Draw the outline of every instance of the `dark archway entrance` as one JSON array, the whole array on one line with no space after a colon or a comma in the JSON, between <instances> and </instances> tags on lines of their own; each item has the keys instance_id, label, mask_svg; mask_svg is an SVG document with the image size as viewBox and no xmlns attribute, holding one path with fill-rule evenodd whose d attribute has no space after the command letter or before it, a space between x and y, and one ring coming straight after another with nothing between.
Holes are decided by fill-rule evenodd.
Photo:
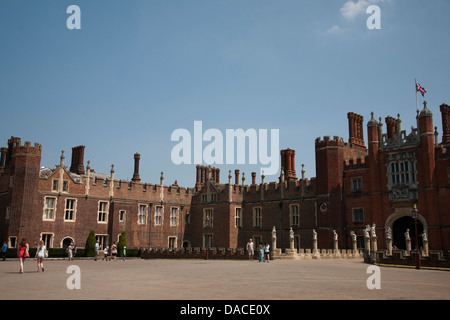
<instances>
[{"instance_id":1,"label":"dark archway entrance","mask_svg":"<svg viewBox=\"0 0 450 320\"><path fill-rule=\"evenodd\" d=\"M392 230L393 236L393 245L395 245L397 249L405 250L406 248L405 233L408 228L411 240L411 249L414 250L415 248L416 241L415 224L415 220L411 217L405 216L398 219L394 222ZM419 219L417 222L418 244L420 249L422 246L422 237L420 236L423 232L423 226Z\"/></svg>"},{"instance_id":2,"label":"dark archway entrance","mask_svg":"<svg viewBox=\"0 0 450 320\"><path fill-rule=\"evenodd\" d=\"M63 248L68 248L72 242L73 240L70 238L65 238L63 241L62 246L63 244Z\"/></svg>"}]
</instances>

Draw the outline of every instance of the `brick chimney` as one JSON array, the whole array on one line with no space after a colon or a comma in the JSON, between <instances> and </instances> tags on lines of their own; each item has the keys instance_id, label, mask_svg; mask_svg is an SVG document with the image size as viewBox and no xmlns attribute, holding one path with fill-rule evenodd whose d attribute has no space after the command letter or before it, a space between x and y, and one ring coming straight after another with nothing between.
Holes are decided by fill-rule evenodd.
<instances>
[{"instance_id":1,"label":"brick chimney","mask_svg":"<svg viewBox=\"0 0 450 320\"><path fill-rule=\"evenodd\" d=\"M441 114L442 120L442 128L443 132L442 143L443 145L450 144L450 106L446 105L447 104L442 104L440 107Z\"/></svg>"},{"instance_id":2,"label":"brick chimney","mask_svg":"<svg viewBox=\"0 0 450 320\"><path fill-rule=\"evenodd\" d=\"M85 173L84 162L84 154L85 146L81 145L72 148L72 155L70 171L77 174L83 174Z\"/></svg>"},{"instance_id":3,"label":"brick chimney","mask_svg":"<svg viewBox=\"0 0 450 320\"><path fill-rule=\"evenodd\" d=\"M139 153L135 153L134 158L135 162L134 167L134 172L132 180L134 182L138 182L140 181L139 172L139 165L140 155Z\"/></svg>"},{"instance_id":4,"label":"brick chimney","mask_svg":"<svg viewBox=\"0 0 450 320\"><path fill-rule=\"evenodd\" d=\"M295 166L295 150L289 149L281 150L281 168L284 172L285 177L285 181L293 180L297 179L296 175Z\"/></svg>"},{"instance_id":5,"label":"brick chimney","mask_svg":"<svg viewBox=\"0 0 450 320\"><path fill-rule=\"evenodd\" d=\"M394 133L397 132L397 123L396 119L390 116L389 116L385 118L387 134L388 139L392 139L394 137Z\"/></svg>"},{"instance_id":6,"label":"brick chimney","mask_svg":"<svg viewBox=\"0 0 450 320\"><path fill-rule=\"evenodd\" d=\"M352 112L350 112L346 115L348 116L349 128L349 143L352 144L359 146L364 147L363 124L363 117L360 115L356 114Z\"/></svg>"}]
</instances>

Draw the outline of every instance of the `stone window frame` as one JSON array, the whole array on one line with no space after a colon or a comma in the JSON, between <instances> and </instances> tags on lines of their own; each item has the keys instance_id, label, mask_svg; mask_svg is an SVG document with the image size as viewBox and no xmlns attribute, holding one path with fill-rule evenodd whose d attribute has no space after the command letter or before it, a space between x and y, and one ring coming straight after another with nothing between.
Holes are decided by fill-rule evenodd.
<instances>
[{"instance_id":1,"label":"stone window frame","mask_svg":"<svg viewBox=\"0 0 450 320\"><path fill-rule=\"evenodd\" d=\"M59 192L59 179L52 179L51 191L54 192Z\"/></svg>"},{"instance_id":2,"label":"stone window frame","mask_svg":"<svg viewBox=\"0 0 450 320\"><path fill-rule=\"evenodd\" d=\"M40 235L40 239L44 241L44 245L45 245L47 249L52 248L53 248L53 243L55 238L55 234L52 232L41 232Z\"/></svg>"},{"instance_id":3,"label":"stone window frame","mask_svg":"<svg viewBox=\"0 0 450 320\"><path fill-rule=\"evenodd\" d=\"M214 208L209 207L203 209L203 228L210 227L208 228L213 228L214 220ZM209 216L209 226L206 226L206 220Z\"/></svg>"},{"instance_id":4,"label":"stone window frame","mask_svg":"<svg viewBox=\"0 0 450 320\"><path fill-rule=\"evenodd\" d=\"M109 203L108 201L100 200L98 201L97 212L97 223L106 224L108 223L109 213ZM106 205L104 210L101 210L100 204L105 203ZM99 215L102 215L102 219L100 219L101 216Z\"/></svg>"},{"instance_id":5,"label":"stone window frame","mask_svg":"<svg viewBox=\"0 0 450 320\"><path fill-rule=\"evenodd\" d=\"M17 241L17 236L9 236L8 239L8 248L15 248L17 247L18 239ZM14 240L14 244L12 244L12 240Z\"/></svg>"},{"instance_id":6,"label":"stone window frame","mask_svg":"<svg viewBox=\"0 0 450 320\"><path fill-rule=\"evenodd\" d=\"M76 221L77 205L77 199L75 198L66 198L64 202L64 221L67 222L74 222ZM73 210L72 211L72 219L67 219L67 212L68 208L67 207L68 200L73 201L73 208L68 210Z\"/></svg>"},{"instance_id":7,"label":"stone window frame","mask_svg":"<svg viewBox=\"0 0 450 320\"><path fill-rule=\"evenodd\" d=\"M235 210L235 228L242 228L242 207L236 207ZM238 214L238 210L239 208L239 212Z\"/></svg>"},{"instance_id":8,"label":"stone window frame","mask_svg":"<svg viewBox=\"0 0 450 320\"><path fill-rule=\"evenodd\" d=\"M137 222L138 225L147 225L148 211L149 206L146 204L139 203L138 205ZM141 208L144 208L144 210L142 213Z\"/></svg>"},{"instance_id":9,"label":"stone window frame","mask_svg":"<svg viewBox=\"0 0 450 320\"><path fill-rule=\"evenodd\" d=\"M154 221L154 225L157 226L161 226L163 225L164 211L164 206L160 205L155 205ZM162 208L161 209L158 213L158 208Z\"/></svg>"},{"instance_id":10,"label":"stone window frame","mask_svg":"<svg viewBox=\"0 0 450 320\"><path fill-rule=\"evenodd\" d=\"M262 226L262 206L257 206L252 208L253 226L253 228L261 228Z\"/></svg>"},{"instance_id":11,"label":"stone window frame","mask_svg":"<svg viewBox=\"0 0 450 320\"><path fill-rule=\"evenodd\" d=\"M44 200L43 213L42 220L45 221L55 221L56 217L57 207L57 201L58 201L57 197L53 196L44 196ZM47 209L51 209L53 210L53 214L51 218L46 217L46 210L49 210ZM52 199L54 200L52 208L48 208L47 205L47 199Z\"/></svg>"},{"instance_id":12,"label":"stone window frame","mask_svg":"<svg viewBox=\"0 0 450 320\"><path fill-rule=\"evenodd\" d=\"M354 207L356 208L352 208L352 222L355 224L360 224L364 223L365 215L365 211L363 207ZM362 220L356 219L356 211L359 211L358 216L358 217L362 215Z\"/></svg>"},{"instance_id":13,"label":"stone window frame","mask_svg":"<svg viewBox=\"0 0 450 320\"><path fill-rule=\"evenodd\" d=\"M126 210L121 209L120 211L119 209L119 222L125 222L126 220Z\"/></svg>"},{"instance_id":14,"label":"stone window frame","mask_svg":"<svg viewBox=\"0 0 450 320\"><path fill-rule=\"evenodd\" d=\"M386 158L387 175L388 181L388 186L390 190L394 187L405 185L410 187L414 187L418 184L417 177L417 162L414 151L408 151L406 152L397 152L388 154ZM395 182L393 177L395 174Z\"/></svg>"},{"instance_id":15,"label":"stone window frame","mask_svg":"<svg viewBox=\"0 0 450 320\"><path fill-rule=\"evenodd\" d=\"M289 216L290 226L294 227L298 227L300 224L300 205L298 204L290 204L289 207ZM293 208L297 208L295 213Z\"/></svg>"},{"instance_id":16,"label":"stone window frame","mask_svg":"<svg viewBox=\"0 0 450 320\"><path fill-rule=\"evenodd\" d=\"M206 248L206 239L208 239L208 245L210 249L213 247L213 243L214 235L212 232L207 232L202 234L202 240L203 248Z\"/></svg>"},{"instance_id":17,"label":"stone window frame","mask_svg":"<svg viewBox=\"0 0 450 320\"><path fill-rule=\"evenodd\" d=\"M61 186L61 193L68 193L69 191L69 187L70 183L69 180L63 180L63 182Z\"/></svg>"},{"instance_id":18,"label":"stone window frame","mask_svg":"<svg viewBox=\"0 0 450 320\"><path fill-rule=\"evenodd\" d=\"M363 180L362 176L357 176L359 177L352 177L351 180L351 192L354 193L362 192L363 190ZM356 182L356 186L355 188L355 184Z\"/></svg>"},{"instance_id":19,"label":"stone window frame","mask_svg":"<svg viewBox=\"0 0 450 320\"><path fill-rule=\"evenodd\" d=\"M180 211L179 207L175 206L171 206L170 209L170 215L169 213L170 219L169 218L170 224L170 226L174 227L179 225L179 217ZM175 209L175 213L173 216L174 208Z\"/></svg>"},{"instance_id":20,"label":"stone window frame","mask_svg":"<svg viewBox=\"0 0 450 320\"><path fill-rule=\"evenodd\" d=\"M95 237L96 243L98 239L99 240L99 244L101 249L99 250L102 250L100 254L103 256L103 251L106 247L109 241L109 235L107 234L95 234Z\"/></svg>"},{"instance_id":21,"label":"stone window frame","mask_svg":"<svg viewBox=\"0 0 450 320\"><path fill-rule=\"evenodd\" d=\"M168 236L168 247L169 249L173 249L177 248L177 237L175 236ZM173 244L173 246L171 246L171 241Z\"/></svg>"}]
</instances>

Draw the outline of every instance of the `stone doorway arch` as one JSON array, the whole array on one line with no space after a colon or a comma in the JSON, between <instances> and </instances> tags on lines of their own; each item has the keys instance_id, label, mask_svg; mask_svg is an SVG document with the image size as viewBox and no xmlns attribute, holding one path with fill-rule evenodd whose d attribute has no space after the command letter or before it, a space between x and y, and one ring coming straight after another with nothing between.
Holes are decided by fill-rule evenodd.
<instances>
[{"instance_id":1,"label":"stone doorway arch","mask_svg":"<svg viewBox=\"0 0 450 320\"><path fill-rule=\"evenodd\" d=\"M61 246L62 248L66 248L70 246L69 245L73 242L74 242L72 238L70 237L66 237L62 240L62 244Z\"/></svg>"},{"instance_id":2,"label":"stone doorway arch","mask_svg":"<svg viewBox=\"0 0 450 320\"><path fill-rule=\"evenodd\" d=\"M402 208L396 208L394 213L389 216L386 220L385 227L386 231L388 227L392 230L392 241L395 246L399 249L406 250L406 244L404 234L408 228L411 240L411 245L412 249L415 249L416 234L415 231L415 221L412 217L412 213L413 207L404 207ZM417 228L419 247L422 247L422 239L421 235L425 229L428 234L428 229L426 221L424 217L419 212L417 224Z\"/></svg>"}]
</instances>

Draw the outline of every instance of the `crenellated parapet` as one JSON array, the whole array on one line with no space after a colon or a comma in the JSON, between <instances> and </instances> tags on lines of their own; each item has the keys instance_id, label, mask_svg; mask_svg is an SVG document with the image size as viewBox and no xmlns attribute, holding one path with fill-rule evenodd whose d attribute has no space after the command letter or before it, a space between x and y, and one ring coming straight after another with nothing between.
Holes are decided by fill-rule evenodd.
<instances>
[{"instance_id":1,"label":"crenellated parapet","mask_svg":"<svg viewBox=\"0 0 450 320\"><path fill-rule=\"evenodd\" d=\"M345 144L343 138L342 138L338 136L334 136L332 140L329 136L324 136L322 140L320 137L316 138L315 143L315 147L316 151L324 148L335 147L344 147Z\"/></svg>"},{"instance_id":2,"label":"crenellated parapet","mask_svg":"<svg viewBox=\"0 0 450 320\"><path fill-rule=\"evenodd\" d=\"M352 158L345 160L344 161L344 168L345 170L349 170L363 168L369 168L369 163L365 160L367 160L366 157L359 157L357 158Z\"/></svg>"}]
</instances>

